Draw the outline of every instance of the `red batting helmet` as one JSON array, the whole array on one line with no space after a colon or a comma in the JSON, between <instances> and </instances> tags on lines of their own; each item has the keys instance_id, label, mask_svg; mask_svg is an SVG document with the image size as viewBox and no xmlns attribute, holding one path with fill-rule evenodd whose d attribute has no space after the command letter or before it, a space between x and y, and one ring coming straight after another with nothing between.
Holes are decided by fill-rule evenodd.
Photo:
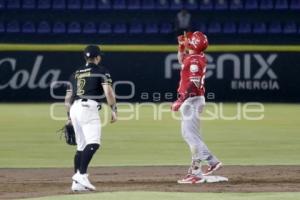
<instances>
[{"instance_id":1,"label":"red batting helmet","mask_svg":"<svg viewBox=\"0 0 300 200\"><path fill-rule=\"evenodd\" d=\"M187 48L198 52L204 51L208 46L208 40L206 35L201 32L197 31L192 34L187 35L187 39L185 45Z\"/></svg>"}]
</instances>

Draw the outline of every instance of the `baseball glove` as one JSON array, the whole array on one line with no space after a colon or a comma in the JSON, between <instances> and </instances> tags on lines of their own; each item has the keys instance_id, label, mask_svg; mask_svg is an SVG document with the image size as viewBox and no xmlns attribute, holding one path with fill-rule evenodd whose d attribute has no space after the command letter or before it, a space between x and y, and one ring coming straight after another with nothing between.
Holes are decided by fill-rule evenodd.
<instances>
[{"instance_id":1,"label":"baseball glove","mask_svg":"<svg viewBox=\"0 0 300 200\"><path fill-rule=\"evenodd\" d=\"M65 139L67 144L72 145L76 145L75 132L72 124L66 124L63 128L58 131L63 135L64 135Z\"/></svg>"}]
</instances>

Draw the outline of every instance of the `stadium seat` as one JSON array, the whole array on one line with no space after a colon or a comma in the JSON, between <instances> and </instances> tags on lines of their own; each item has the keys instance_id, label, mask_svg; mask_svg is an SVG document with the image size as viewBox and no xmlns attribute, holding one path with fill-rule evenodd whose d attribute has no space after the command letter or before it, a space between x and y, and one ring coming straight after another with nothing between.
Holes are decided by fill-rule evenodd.
<instances>
[{"instance_id":1,"label":"stadium seat","mask_svg":"<svg viewBox=\"0 0 300 200\"><path fill-rule=\"evenodd\" d=\"M273 9L273 0L261 0L260 5L260 9L263 10L269 10Z\"/></svg>"},{"instance_id":2,"label":"stadium seat","mask_svg":"<svg viewBox=\"0 0 300 200\"><path fill-rule=\"evenodd\" d=\"M4 33L5 31L5 27L3 22L1 20L0 23L0 34Z\"/></svg>"},{"instance_id":3,"label":"stadium seat","mask_svg":"<svg viewBox=\"0 0 300 200\"><path fill-rule=\"evenodd\" d=\"M197 0L187 0L185 4L185 8L189 10L194 10L198 9L198 5Z\"/></svg>"},{"instance_id":4,"label":"stadium seat","mask_svg":"<svg viewBox=\"0 0 300 200\"><path fill-rule=\"evenodd\" d=\"M136 10L141 8L140 1L141 0L128 0L127 8L130 10Z\"/></svg>"},{"instance_id":5,"label":"stadium seat","mask_svg":"<svg viewBox=\"0 0 300 200\"><path fill-rule=\"evenodd\" d=\"M66 27L65 23L61 22L55 22L53 26L53 33L58 34L62 34L66 32Z\"/></svg>"},{"instance_id":6,"label":"stadium seat","mask_svg":"<svg viewBox=\"0 0 300 200\"><path fill-rule=\"evenodd\" d=\"M283 10L288 9L288 1L286 0L276 0L275 5L275 9L279 10Z\"/></svg>"},{"instance_id":7,"label":"stadium seat","mask_svg":"<svg viewBox=\"0 0 300 200\"><path fill-rule=\"evenodd\" d=\"M36 4L35 0L23 0L22 8L25 9L35 9L36 8Z\"/></svg>"},{"instance_id":8,"label":"stadium seat","mask_svg":"<svg viewBox=\"0 0 300 200\"><path fill-rule=\"evenodd\" d=\"M196 29L197 30L202 32L205 33L207 32L207 28L205 23L204 22L200 22L195 25Z\"/></svg>"},{"instance_id":9,"label":"stadium seat","mask_svg":"<svg viewBox=\"0 0 300 200\"><path fill-rule=\"evenodd\" d=\"M95 23L93 22L88 22L84 24L83 27L83 33L88 34L92 34L97 33L97 28Z\"/></svg>"},{"instance_id":10,"label":"stadium seat","mask_svg":"<svg viewBox=\"0 0 300 200\"><path fill-rule=\"evenodd\" d=\"M167 22L165 22L161 24L160 29L160 33L165 34L169 34L173 32L173 28L171 23Z\"/></svg>"},{"instance_id":11,"label":"stadium seat","mask_svg":"<svg viewBox=\"0 0 300 200\"><path fill-rule=\"evenodd\" d=\"M156 23L146 23L145 28L145 33L148 34L155 34L159 32L158 24Z\"/></svg>"},{"instance_id":12,"label":"stadium seat","mask_svg":"<svg viewBox=\"0 0 300 200\"><path fill-rule=\"evenodd\" d=\"M277 34L282 32L282 30L281 23L276 21L277 22L271 22L269 25L268 32L271 34Z\"/></svg>"},{"instance_id":13,"label":"stadium seat","mask_svg":"<svg viewBox=\"0 0 300 200\"><path fill-rule=\"evenodd\" d=\"M77 10L81 9L81 1L79 0L68 0L67 4L67 8L71 10Z\"/></svg>"},{"instance_id":14,"label":"stadium seat","mask_svg":"<svg viewBox=\"0 0 300 200\"><path fill-rule=\"evenodd\" d=\"M4 9L5 7L5 1L4 0L0 0L0 10Z\"/></svg>"},{"instance_id":15,"label":"stadium seat","mask_svg":"<svg viewBox=\"0 0 300 200\"><path fill-rule=\"evenodd\" d=\"M83 2L82 6L83 10L95 10L97 7L96 0L83 0Z\"/></svg>"},{"instance_id":16,"label":"stadium seat","mask_svg":"<svg viewBox=\"0 0 300 200\"><path fill-rule=\"evenodd\" d=\"M6 8L11 9L19 9L20 7L20 3L21 5L20 0L10 0L6 2Z\"/></svg>"},{"instance_id":17,"label":"stadium seat","mask_svg":"<svg viewBox=\"0 0 300 200\"><path fill-rule=\"evenodd\" d=\"M53 9L62 10L66 8L66 4L65 0L53 0L52 3L52 7Z\"/></svg>"},{"instance_id":18,"label":"stadium seat","mask_svg":"<svg viewBox=\"0 0 300 200\"><path fill-rule=\"evenodd\" d=\"M218 10L224 10L228 9L228 4L227 0L216 0L215 5L215 9Z\"/></svg>"},{"instance_id":19,"label":"stadium seat","mask_svg":"<svg viewBox=\"0 0 300 200\"><path fill-rule=\"evenodd\" d=\"M142 23L138 22L131 22L129 28L129 33L132 34L139 34L143 33L143 27Z\"/></svg>"},{"instance_id":20,"label":"stadium seat","mask_svg":"<svg viewBox=\"0 0 300 200\"><path fill-rule=\"evenodd\" d=\"M283 33L288 34L292 34L297 33L297 26L295 22L288 22L284 25L283 29Z\"/></svg>"},{"instance_id":21,"label":"stadium seat","mask_svg":"<svg viewBox=\"0 0 300 200\"><path fill-rule=\"evenodd\" d=\"M157 0L156 8L160 10L165 10L169 9L169 4L167 0Z\"/></svg>"},{"instance_id":22,"label":"stadium seat","mask_svg":"<svg viewBox=\"0 0 300 200\"><path fill-rule=\"evenodd\" d=\"M110 23L106 22L101 22L99 25L98 33L101 34L108 34L112 33L112 25Z\"/></svg>"},{"instance_id":23,"label":"stadium seat","mask_svg":"<svg viewBox=\"0 0 300 200\"><path fill-rule=\"evenodd\" d=\"M120 34L126 34L127 32L127 25L124 23L118 23L114 25L113 29L113 33Z\"/></svg>"},{"instance_id":24,"label":"stadium seat","mask_svg":"<svg viewBox=\"0 0 300 200\"><path fill-rule=\"evenodd\" d=\"M230 9L232 10L236 10L243 9L243 4L242 0L234 0L230 1Z\"/></svg>"},{"instance_id":25,"label":"stadium seat","mask_svg":"<svg viewBox=\"0 0 300 200\"><path fill-rule=\"evenodd\" d=\"M81 26L79 22L72 21L74 22L70 22L68 25L68 27L67 32L71 34L77 34L81 33Z\"/></svg>"},{"instance_id":26,"label":"stadium seat","mask_svg":"<svg viewBox=\"0 0 300 200\"><path fill-rule=\"evenodd\" d=\"M49 22L45 21L41 21L41 23L40 21L37 27L37 33L43 34L47 34L51 32L51 28Z\"/></svg>"},{"instance_id":27,"label":"stadium seat","mask_svg":"<svg viewBox=\"0 0 300 200\"><path fill-rule=\"evenodd\" d=\"M38 0L37 7L39 9L50 9L51 7L51 0Z\"/></svg>"},{"instance_id":28,"label":"stadium seat","mask_svg":"<svg viewBox=\"0 0 300 200\"><path fill-rule=\"evenodd\" d=\"M290 7L290 9L295 10L299 10L300 8L300 0L291 0Z\"/></svg>"},{"instance_id":29,"label":"stadium seat","mask_svg":"<svg viewBox=\"0 0 300 200\"><path fill-rule=\"evenodd\" d=\"M114 0L113 7L113 8L118 10L122 9L126 9L126 1L124 0Z\"/></svg>"},{"instance_id":30,"label":"stadium seat","mask_svg":"<svg viewBox=\"0 0 300 200\"><path fill-rule=\"evenodd\" d=\"M182 9L184 5L183 6L183 1L181 0L171 0L170 9L173 10L178 10Z\"/></svg>"},{"instance_id":31,"label":"stadium seat","mask_svg":"<svg viewBox=\"0 0 300 200\"><path fill-rule=\"evenodd\" d=\"M246 0L245 3L245 9L248 10L253 10L258 9L258 4L257 0Z\"/></svg>"},{"instance_id":32,"label":"stadium seat","mask_svg":"<svg viewBox=\"0 0 300 200\"><path fill-rule=\"evenodd\" d=\"M36 32L36 28L34 23L30 21L26 22L22 25L22 31L21 29L22 33L34 33Z\"/></svg>"},{"instance_id":33,"label":"stadium seat","mask_svg":"<svg viewBox=\"0 0 300 200\"><path fill-rule=\"evenodd\" d=\"M209 23L207 30L208 33L220 33L222 28L221 29L221 25L220 22L218 22L214 21L214 22Z\"/></svg>"},{"instance_id":34,"label":"stadium seat","mask_svg":"<svg viewBox=\"0 0 300 200\"><path fill-rule=\"evenodd\" d=\"M269 25L268 33L269 31L269 33L274 34L281 33L282 31L281 25L280 22L271 22Z\"/></svg>"},{"instance_id":35,"label":"stadium seat","mask_svg":"<svg viewBox=\"0 0 300 200\"><path fill-rule=\"evenodd\" d=\"M235 22L225 22L223 25L223 33L228 34L233 34L237 32L237 30Z\"/></svg>"},{"instance_id":36,"label":"stadium seat","mask_svg":"<svg viewBox=\"0 0 300 200\"><path fill-rule=\"evenodd\" d=\"M212 10L213 8L213 4L212 0L201 0L199 6L200 9L203 10Z\"/></svg>"},{"instance_id":37,"label":"stadium seat","mask_svg":"<svg viewBox=\"0 0 300 200\"><path fill-rule=\"evenodd\" d=\"M20 25L18 21L14 20L12 21L10 21L7 23L6 30L7 33L19 33L20 31Z\"/></svg>"},{"instance_id":38,"label":"stadium seat","mask_svg":"<svg viewBox=\"0 0 300 200\"><path fill-rule=\"evenodd\" d=\"M238 29L238 33L243 34L250 34L252 30L252 27L251 29L252 25L248 22L240 22L239 25Z\"/></svg>"},{"instance_id":39,"label":"stadium seat","mask_svg":"<svg viewBox=\"0 0 300 200\"><path fill-rule=\"evenodd\" d=\"M99 0L98 7L98 9L103 10L111 9L111 4L112 6L111 1L112 0Z\"/></svg>"},{"instance_id":40,"label":"stadium seat","mask_svg":"<svg viewBox=\"0 0 300 200\"><path fill-rule=\"evenodd\" d=\"M253 27L253 31L251 31L255 34L265 34L267 31L266 24L263 22L256 22L258 23L254 23Z\"/></svg>"},{"instance_id":41,"label":"stadium seat","mask_svg":"<svg viewBox=\"0 0 300 200\"><path fill-rule=\"evenodd\" d=\"M155 9L155 1L153 0L143 0L142 3L141 8L147 10L151 10Z\"/></svg>"}]
</instances>

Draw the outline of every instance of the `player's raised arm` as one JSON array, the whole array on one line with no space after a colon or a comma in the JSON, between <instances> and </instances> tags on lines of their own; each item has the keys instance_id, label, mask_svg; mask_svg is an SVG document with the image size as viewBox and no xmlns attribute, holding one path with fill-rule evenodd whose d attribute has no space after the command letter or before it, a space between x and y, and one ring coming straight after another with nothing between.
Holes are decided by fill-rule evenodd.
<instances>
[{"instance_id":1,"label":"player's raised arm","mask_svg":"<svg viewBox=\"0 0 300 200\"><path fill-rule=\"evenodd\" d=\"M178 51L177 58L178 56L178 61L181 65L183 62L183 60L186 55L188 55L186 51L189 50L185 47L187 47L187 43L189 42L188 40L192 35L194 33L190 32L184 32L184 34L179 36L178 36L177 40L178 38Z\"/></svg>"},{"instance_id":2,"label":"player's raised arm","mask_svg":"<svg viewBox=\"0 0 300 200\"><path fill-rule=\"evenodd\" d=\"M178 53L177 55L178 61L181 65L182 64L183 58L185 54L185 44L184 46L185 40L185 36L183 35L179 35L177 39L178 39Z\"/></svg>"}]
</instances>

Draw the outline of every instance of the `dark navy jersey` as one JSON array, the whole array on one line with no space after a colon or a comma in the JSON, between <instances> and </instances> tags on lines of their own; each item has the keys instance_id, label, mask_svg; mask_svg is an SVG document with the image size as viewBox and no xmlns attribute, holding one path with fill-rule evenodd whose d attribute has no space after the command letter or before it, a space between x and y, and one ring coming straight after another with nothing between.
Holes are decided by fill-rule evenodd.
<instances>
[{"instance_id":1,"label":"dark navy jersey","mask_svg":"<svg viewBox=\"0 0 300 200\"><path fill-rule=\"evenodd\" d=\"M67 91L72 91L73 97L75 99L90 99L94 100L99 101L103 94L102 84L107 84L111 85L112 84L112 80L109 72L106 67L95 65L97 64L89 63L85 66L81 67L72 74L70 78L70 83L67 89Z\"/></svg>"}]
</instances>

